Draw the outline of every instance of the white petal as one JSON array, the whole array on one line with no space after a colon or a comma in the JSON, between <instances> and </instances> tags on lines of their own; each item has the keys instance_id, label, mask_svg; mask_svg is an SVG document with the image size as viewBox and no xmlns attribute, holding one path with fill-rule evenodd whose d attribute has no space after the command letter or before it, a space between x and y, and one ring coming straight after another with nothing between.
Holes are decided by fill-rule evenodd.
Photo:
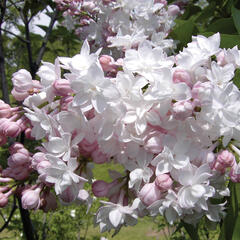
<instances>
[{"instance_id":1,"label":"white petal","mask_svg":"<svg viewBox=\"0 0 240 240\"><path fill-rule=\"evenodd\" d=\"M114 209L116 210L112 210L109 214L109 219L111 223L115 228L119 226L118 225L120 224L122 218L122 214L120 213L118 209Z\"/></svg>"},{"instance_id":2,"label":"white petal","mask_svg":"<svg viewBox=\"0 0 240 240\"><path fill-rule=\"evenodd\" d=\"M107 107L107 103L105 99L102 95L98 94L96 94L96 95L92 97L92 101L91 101L93 106L98 113L102 113Z\"/></svg>"},{"instance_id":3,"label":"white petal","mask_svg":"<svg viewBox=\"0 0 240 240\"><path fill-rule=\"evenodd\" d=\"M137 118L136 113L135 111L128 111L123 119L123 122L127 124L135 122Z\"/></svg>"},{"instance_id":4,"label":"white petal","mask_svg":"<svg viewBox=\"0 0 240 240\"><path fill-rule=\"evenodd\" d=\"M156 168L156 175L162 174L170 172L172 168L171 164L167 161L161 160L163 161L159 162Z\"/></svg>"},{"instance_id":5,"label":"white petal","mask_svg":"<svg viewBox=\"0 0 240 240\"><path fill-rule=\"evenodd\" d=\"M199 184L197 184L191 187L191 193L193 197L197 198L201 198L206 192L205 188L203 188L205 187Z\"/></svg>"}]
</instances>

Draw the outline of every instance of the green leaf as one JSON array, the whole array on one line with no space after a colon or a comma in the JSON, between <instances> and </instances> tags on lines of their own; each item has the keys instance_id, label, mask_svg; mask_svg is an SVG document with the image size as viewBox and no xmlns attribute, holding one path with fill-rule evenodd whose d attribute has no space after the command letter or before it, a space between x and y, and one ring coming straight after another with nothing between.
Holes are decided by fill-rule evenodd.
<instances>
[{"instance_id":1,"label":"green leaf","mask_svg":"<svg viewBox=\"0 0 240 240\"><path fill-rule=\"evenodd\" d=\"M231 11L234 23L235 26L239 34L240 34L240 10L239 10L233 6L232 5Z\"/></svg>"},{"instance_id":2,"label":"green leaf","mask_svg":"<svg viewBox=\"0 0 240 240\"><path fill-rule=\"evenodd\" d=\"M236 34L237 32L235 27L234 26L233 19L231 18L222 18L220 19L219 19L210 24L206 30L208 32L219 32L225 34Z\"/></svg>"},{"instance_id":3,"label":"green leaf","mask_svg":"<svg viewBox=\"0 0 240 240\"><path fill-rule=\"evenodd\" d=\"M200 14L196 20L196 22L205 22L210 20L208 19L214 16L215 8L216 10L216 5L215 1L212 1L207 7L203 9L201 14Z\"/></svg>"},{"instance_id":4,"label":"green leaf","mask_svg":"<svg viewBox=\"0 0 240 240\"><path fill-rule=\"evenodd\" d=\"M235 72L235 74L233 80L234 84L240 89L240 69L237 69Z\"/></svg>"},{"instance_id":5,"label":"green leaf","mask_svg":"<svg viewBox=\"0 0 240 240\"><path fill-rule=\"evenodd\" d=\"M229 198L227 199L228 203L227 208L227 214L225 218L224 219L221 229L219 240L225 240L229 239L239 240L239 234L240 216L239 212L240 196L240 184L238 184L230 182L229 185L230 192L231 194Z\"/></svg>"},{"instance_id":6,"label":"green leaf","mask_svg":"<svg viewBox=\"0 0 240 240\"><path fill-rule=\"evenodd\" d=\"M191 20L177 20L176 23L176 25L170 35L170 37L172 37L177 40L180 41L179 46L180 50L181 49L188 44L187 43L191 42L192 38L192 37L196 32L196 27L193 21Z\"/></svg>"},{"instance_id":7,"label":"green leaf","mask_svg":"<svg viewBox=\"0 0 240 240\"><path fill-rule=\"evenodd\" d=\"M235 184L235 186L236 191L235 194L235 224L233 233L232 240L239 240L240 234L240 184L239 183Z\"/></svg>"},{"instance_id":8,"label":"green leaf","mask_svg":"<svg viewBox=\"0 0 240 240\"><path fill-rule=\"evenodd\" d=\"M182 223L185 229L191 238L191 240L199 240L198 231L198 227L194 227L193 225L183 222Z\"/></svg>"},{"instance_id":9,"label":"green leaf","mask_svg":"<svg viewBox=\"0 0 240 240\"><path fill-rule=\"evenodd\" d=\"M199 7L194 5L189 4L186 6L186 10L185 8L184 13L181 17L181 19L186 20L193 16L194 15L198 16L201 12L203 10Z\"/></svg>"}]
</instances>

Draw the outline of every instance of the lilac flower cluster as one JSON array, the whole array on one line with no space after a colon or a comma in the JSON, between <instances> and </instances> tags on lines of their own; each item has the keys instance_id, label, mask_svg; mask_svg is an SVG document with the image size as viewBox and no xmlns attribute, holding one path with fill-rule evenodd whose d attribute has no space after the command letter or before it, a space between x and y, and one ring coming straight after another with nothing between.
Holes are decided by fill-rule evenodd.
<instances>
[{"instance_id":1,"label":"lilac flower cluster","mask_svg":"<svg viewBox=\"0 0 240 240\"><path fill-rule=\"evenodd\" d=\"M233 82L235 70L240 68L240 52L237 47L226 49L220 49L220 36L218 33L210 37L196 36L180 53L169 57L162 46L155 45L150 38L141 37L141 41L134 46L125 47L121 58L115 59L109 55L100 55L101 49L91 54L88 40L84 41L80 53L72 57L58 57L53 64L44 61L37 74L41 81L33 80L29 72L23 69L14 74L12 95L19 101L23 101L23 107L13 108L1 101L0 106L0 144L4 145L9 137L16 137L23 131L27 137L39 140L44 139L36 154L32 154L22 144L16 143L11 146L7 169L1 170L0 182L9 184L0 188L0 207L5 206L9 196L15 192L22 195L22 206L27 209L42 209L46 211L56 208L56 197L49 191L54 188L56 195L63 203L84 202L90 207L93 199L85 187L86 183L91 184L93 194L97 197L104 197L106 201L102 201L103 206L98 209L95 219L102 232L112 230L119 231L122 226L136 225L138 217L164 215L170 224L179 219L192 224L198 222L201 217L206 216L210 221L218 222L224 215L224 205L223 198L230 194L227 184L230 180L234 182L240 182L240 165L239 161L240 151L240 92ZM110 183L94 178L92 170L95 165L113 162L123 167L124 172L108 171L112 180ZM131 7L130 16L137 3L133 7L129 1L99 1L103 4L125 4L120 8L127 9ZM35 184L14 188L30 178L34 174L38 176ZM138 14L145 17L145 4ZM222 204L214 204L212 199L222 199ZM149 0L148 4L159 4Z\"/></svg>"},{"instance_id":2,"label":"lilac flower cluster","mask_svg":"<svg viewBox=\"0 0 240 240\"><path fill-rule=\"evenodd\" d=\"M173 40L166 38L174 23L173 21L180 12L180 8L174 4L167 6L167 0L134 0L130 1L126 0L76 0L72 1L64 0L55 0L58 6L64 13L65 18L64 25L68 28L75 31L78 36L83 40L87 38L91 44L97 47L105 47L107 46L119 48L123 50L135 47L140 43L146 39L150 40L153 46L160 46L164 49L171 49L174 44Z\"/></svg>"}]
</instances>

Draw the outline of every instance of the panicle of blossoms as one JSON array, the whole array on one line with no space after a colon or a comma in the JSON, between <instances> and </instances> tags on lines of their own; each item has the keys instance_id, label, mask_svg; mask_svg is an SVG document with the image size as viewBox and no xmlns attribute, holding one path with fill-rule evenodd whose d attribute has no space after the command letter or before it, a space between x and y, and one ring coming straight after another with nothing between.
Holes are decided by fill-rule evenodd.
<instances>
[{"instance_id":1,"label":"panicle of blossoms","mask_svg":"<svg viewBox=\"0 0 240 240\"><path fill-rule=\"evenodd\" d=\"M141 0L128 1L116 0L97 0L99 1L87 0L77 1L55 0L60 9L64 11L65 19L64 24L71 29L75 29L76 34L83 39L87 38L90 41L97 47L102 46L116 47L125 50L131 48L135 48L144 40L149 39L154 46L160 46L164 49L170 49L174 46L174 42L171 40L166 38L171 29L174 25L174 20L180 12L180 8L176 5L171 5L167 6L167 1ZM73 27L80 24L80 26L76 29Z\"/></svg>"},{"instance_id":2,"label":"panicle of blossoms","mask_svg":"<svg viewBox=\"0 0 240 240\"><path fill-rule=\"evenodd\" d=\"M174 57L166 55L160 47L154 47L147 41L143 41L138 48L126 50L125 57L116 61L107 55L99 56L100 52L90 53L89 43L85 40L80 53L71 58L59 57L54 64L44 62L38 73L42 87L35 93L27 97L23 102L26 116L31 123L31 134L36 139L46 138L38 152L31 157L31 166L39 175L37 180L47 188L53 187L61 202L85 201L88 205L92 202L90 195L84 188L85 182L92 183L92 191L95 196L108 198L109 202L105 202L96 215L96 223L100 224L101 231L107 231L113 228L117 231L124 225L135 225L139 216L163 214L171 224L178 219L188 222L190 218L197 222L200 217L205 215L212 221L220 221L223 215L224 205L211 204L211 198L222 198L230 194L225 182L229 177L235 182L240 180L239 165L234 155L239 154L239 108L240 92L232 82L234 71L238 66L237 59L223 55L220 63L217 57L221 53L237 56L240 52L237 48L224 50L220 49L220 35L216 34L208 38L201 36L193 37L193 41L181 52ZM112 161L122 165L125 171L121 174L110 170L111 184L100 180L93 181L92 162L100 164ZM34 193L33 205L29 202L29 208L39 208L40 192L31 188ZM62 92L56 86L56 82L63 83ZM26 203L32 199L26 192ZM61 69L65 69L65 74L61 75Z\"/></svg>"}]
</instances>

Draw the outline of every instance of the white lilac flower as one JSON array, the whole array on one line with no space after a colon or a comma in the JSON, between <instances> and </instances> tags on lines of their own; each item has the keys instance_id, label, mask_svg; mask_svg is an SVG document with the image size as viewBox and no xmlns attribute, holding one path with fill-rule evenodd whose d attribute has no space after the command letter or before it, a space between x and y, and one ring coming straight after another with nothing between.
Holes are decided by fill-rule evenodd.
<instances>
[{"instance_id":1,"label":"white lilac flower","mask_svg":"<svg viewBox=\"0 0 240 240\"><path fill-rule=\"evenodd\" d=\"M208 198L213 197L215 193L215 188L209 185L209 179L211 176L211 170L208 164L204 164L198 168L190 163L188 165L178 171L174 170L171 173L172 177L182 185L178 193L178 200L181 207L186 209L199 207L204 210L208 210L208 206L207 202Z\"/></svg>"},{"instance_id":2,"label":"white lilac flower","mask_svg":"<svg viewBox=\"0 0 240 240\"><path fill-rule=\"evenodd\" d=\"M132 205L133 206L123 206L120 204L115 204L110 202L106 202L102 201L103 205L105 206L100 207L97 213L96 214L96 218L95 220L100 226L101 233L102 232L108 231L113 228L119 230L123 225L127 225L132 226L137 224L138 215L137 214L137 210L139 203L140 205L140 201L139 199L135 199Z\"/></svg>"},{"instance_id":3,"label":"white lilac flower","mask_svg":"<svg viewBox=\"0 0 240 240\"><path fill-rule=\"evenodd\" d=\"M33 126L33 128L31 134L34 137L38 140L43 138L47 135L45 134L51 134L53 129L55 125L55 120L49 115L41 109L38 108L33 105L33 111L27 108L25 108L25 109L27 113L25 113L26 117L30 120Z\"/></svg>"},{"instance_id":4,"label":"white lilac flower","mask_svg":"<svg viewBox=\"0 0 240 240\"><path fill-rule=\"evenodd\" d=\"M224 88L233 77L234 76L234 72L235 68L234 68L233 64L226 64L226 65L222 67L217 64L216 62L212 62L211 66L211 70L207 70L207 77L212 83L217 85L218 86L222 88Z\"/></svg>"},{"instance_id":5,"label":"white lilac flower","mask_svg":"<svg viewBox=\"0 0 240 240\"><path fill-rule=\"evenodd\" d=\"M130 178L128 183L129 187L129 188L133 188L133 186L136 191L139 191L140 185L141 187L142 182L147 183L149 182L152 175L153 175L153 171L148 167L152 159L152 154L146 152L145 150L141 149L138 151L138 155L136 157L136 161L135 161L132 159L128 161L124 164L126 169L130 171L129 178Z\"/></svg>"},{"instance_id":6,"label":"white lilac flower","mask_svg":"<svg viewBox=\"0 0 240 240\"><path fill-rule=\"evenodd\" d=\"M61 194L68 187L75 189L79 189L75 186L82 182L88 181L84 178L80 176L73 172L77 169L78 165L76 158L69 158L68 162L66 164L64 161L57 157L48 154L47 153L46 158L51 163L51 167L46 168L44 171L46 175L46 181L50 183L54 183L55 190L56 194Z\"/></svg>"}]
</instances>

